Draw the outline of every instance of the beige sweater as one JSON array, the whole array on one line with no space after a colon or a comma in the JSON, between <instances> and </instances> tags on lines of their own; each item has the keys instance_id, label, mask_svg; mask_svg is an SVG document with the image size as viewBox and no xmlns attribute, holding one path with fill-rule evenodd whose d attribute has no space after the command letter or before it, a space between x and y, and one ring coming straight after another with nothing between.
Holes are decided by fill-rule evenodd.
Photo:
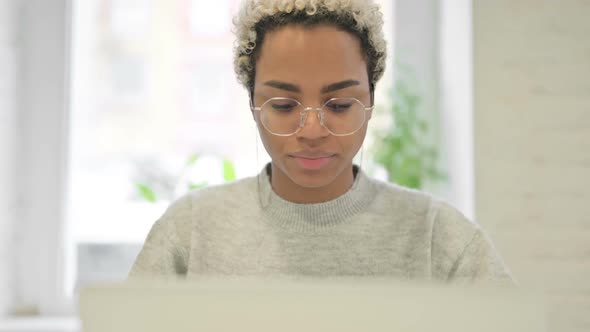
<instances>
[{"instance_id":1,"label":"beige sweater","mask_svg":"<svg viewBox=\"0 0 590 332\"><path fill-rule=\"evenodd\" d=\"M131 277L164 276L185 276L189 278L207 276L299 276L304 277L365 276L448 282L492 281L510 284L514 282L509 271L498 254L489 238L479 225L467 219L453 207L425 193L372 179L355 167L356 175L354 184L348 192L332 201L316 204L297 204L286 201L274 193L270 185L268 165L259 175L227 184L194 191L177 200L154 225L130 273Z\"/></svg>"}]
</instances>

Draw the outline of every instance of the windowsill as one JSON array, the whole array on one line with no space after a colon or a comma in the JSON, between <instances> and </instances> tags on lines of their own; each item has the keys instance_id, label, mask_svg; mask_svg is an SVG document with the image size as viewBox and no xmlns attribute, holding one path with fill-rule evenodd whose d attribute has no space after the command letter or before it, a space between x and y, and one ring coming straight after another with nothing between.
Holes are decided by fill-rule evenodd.
<instances>
[{"instance_id":1,"label":"windowsill","mask_svg":"<svg viewBox=\"0 0 590 332\"><path fill-rule=\"evenodd\" d=\"M72 316L44 317L39 316L35 317L8 317L0 318L0 332L80 332L80 323L77 317Z\"/></svg>"}]
</instances>

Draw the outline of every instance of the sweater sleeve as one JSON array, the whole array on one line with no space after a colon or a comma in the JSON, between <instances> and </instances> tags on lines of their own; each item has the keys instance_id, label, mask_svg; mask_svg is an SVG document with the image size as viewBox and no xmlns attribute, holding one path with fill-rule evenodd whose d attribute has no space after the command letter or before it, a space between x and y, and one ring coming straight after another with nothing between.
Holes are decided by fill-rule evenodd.
<instances>
[{"instance_id":1,"label":"sweater sleeve","mask_svg":"<svg viewBox=\"0 0 590 332\"><path fill-rule=\"evenodd\" d=\"M491 240L483 229L476 223L471 221L455 208L443 202L436 202L434 206L436 211L436 217L433 224L432 247L432 255L433 275L438 279L452 283L487 283L503 285L511 285L516 284L511 274Z\"/></svg>"},{"instance_id":2,"label":"sweater sleeve","mask_svg":"<svg viewBox=\"0 0 590 332\"><path fill-rule=\"evenodd\" d=\"M154 223L145 241L143 246L134 263L129 274L129 278L170 277L186 276L188 257L188 247L190 240L190 197L185 196L172 204L166 211L163 216Z\"/></svg>"},{"instance_id":3,"label":"sweater sleeve","mask_svg":"<svg viewBox=\"0 0 590 332\"><path fill-rule=\"evenodd\" d=\"M455 262L448 276L448 280L455 283L474 282L487 282L497 284L503 284L507 285L514 284L515 282L509 270L498 253L490 239L482 229L477 228L474 233L471 239Z\"/></svg>"}]
</instances>

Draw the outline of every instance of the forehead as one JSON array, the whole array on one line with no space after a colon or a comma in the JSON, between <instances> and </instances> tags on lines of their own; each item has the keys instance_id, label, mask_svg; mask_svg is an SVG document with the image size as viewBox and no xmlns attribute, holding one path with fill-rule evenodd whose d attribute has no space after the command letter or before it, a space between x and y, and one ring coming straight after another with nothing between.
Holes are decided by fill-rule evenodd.
<instances>
[{"instance_id":1,"label":"forehead","mask_svg":"<svg viewBox=\"0 0 590 332\"><path fill-rule=\"evenodd\" d=\"M256 65L256 84L270 79L275 79L303 85L308 85L312 83L325 84L345 79L355 79L365 83L368 79L366 66L360 41L355 35L331 26L322 25L309 28L296 25L290 25L278 29L267 34L264 39Z\"/></svg>"}]
</instances>

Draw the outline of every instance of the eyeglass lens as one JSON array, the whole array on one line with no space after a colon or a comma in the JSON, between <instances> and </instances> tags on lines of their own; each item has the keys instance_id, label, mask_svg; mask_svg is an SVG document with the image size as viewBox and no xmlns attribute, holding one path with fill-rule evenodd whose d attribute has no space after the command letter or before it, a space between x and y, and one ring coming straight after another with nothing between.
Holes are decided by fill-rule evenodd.
<instances>
[{"instance_id":1,"label":"eyeglass lens","mask_svg":"<svg viewBox=\"0 0 590 332\"><path fill-rule=\"evenodd\" d=\"M306 109L296 100L284 98L275 98L267 101L261 107L261 120L266 129L273 133L281 135L288 135L297 132L301 127L305 125L305 120L307 116L319 116L321 124L328 129L331 133L338 135L344 135L352 133L359 129L363 125L365 118L365 106L356 99L348 98L338 98L328 101L321 109L322 115Z\"/></svg>"}]
</instances>

